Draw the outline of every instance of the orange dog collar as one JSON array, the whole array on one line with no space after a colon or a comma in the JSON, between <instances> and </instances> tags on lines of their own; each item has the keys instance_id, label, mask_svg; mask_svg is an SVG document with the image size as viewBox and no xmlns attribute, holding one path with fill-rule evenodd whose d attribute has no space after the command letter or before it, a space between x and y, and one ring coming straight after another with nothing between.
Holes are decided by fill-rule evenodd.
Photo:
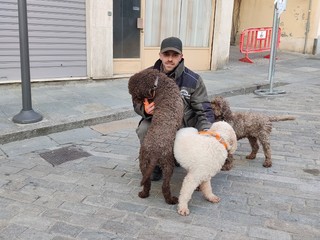
<instances>
[{"instance_id":1,"label":"orange dog collar","mask_svg":"<svg viewBox=\"0 0 320 240\"><path fill-rule=\"evenodd\" d=\"M208 130L206 131L199 131L198 133L201 135L206 135L214 137L224 146L227 151L228 149L228 145L220 135L221 134Z\"/></svg>"}]
</instances>

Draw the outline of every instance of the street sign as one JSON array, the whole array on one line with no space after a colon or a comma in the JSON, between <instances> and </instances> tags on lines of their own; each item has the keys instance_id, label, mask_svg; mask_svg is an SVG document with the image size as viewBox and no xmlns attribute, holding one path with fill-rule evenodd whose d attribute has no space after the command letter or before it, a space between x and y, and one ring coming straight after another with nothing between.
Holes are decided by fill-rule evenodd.
<instances>
[{"instance_id":1,"label":"street sign","mask_svg":"<svg viewBox=\"0 0 320 240\"><path fill-rule=\"evenodd\" d=\"M284 11L286 10L287 0L275 0L274 3L275 5L276 3L276 8L277 12L279 15Z\"/></svg>"},{"instance_id":2,"label":"street sign","mask_svg":"<svg viewBox=\"0 0 320 240\"><path fill-rule=\"evenodd\" d=\"M257 35L257 39L262 40L260 39L265 39L267 34L267 31L265 30L261 31L258 31Z\"/></svg>"}]
</instances>

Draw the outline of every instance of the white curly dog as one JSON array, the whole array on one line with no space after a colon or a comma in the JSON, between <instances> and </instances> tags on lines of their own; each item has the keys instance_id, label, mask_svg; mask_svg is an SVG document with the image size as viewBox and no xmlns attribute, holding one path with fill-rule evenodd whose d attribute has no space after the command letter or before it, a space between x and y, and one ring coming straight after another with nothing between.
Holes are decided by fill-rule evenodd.
<instances>
[{"instance_id":1,"label":"white curly dog","mask_svg":"<svg viewBox=\"0 0 320 240\"><path fill-rule=\"evenodd\" d=\"M231 154L235 152L237 148L237 140L236 135L231 125L226 122L220 121L212 124L211 128L205 132L200 132L196 129L191 127L180 129L177 133L174 145L174 156L183 168L187 170L187 174L184 178L180 192L178 207L178 214L185 216L189 214L188 204L195 189L199 186L201 191L206 199L211 202L216 203L220 201L220 198L213 194L211 184L211 178L217 174L221 169L225 162L229 153Z\"/></svg>"}]
</instances>

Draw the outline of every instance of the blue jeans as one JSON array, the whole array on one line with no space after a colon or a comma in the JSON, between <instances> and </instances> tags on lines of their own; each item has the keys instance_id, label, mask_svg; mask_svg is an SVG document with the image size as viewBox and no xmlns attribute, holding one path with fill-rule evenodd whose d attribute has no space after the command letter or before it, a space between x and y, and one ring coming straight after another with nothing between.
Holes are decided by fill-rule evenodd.
<instances>
[{"instance_id":1,"label":"blue jeans","mask_svg":"<svg viewBox=\"0 0 320 240\"><path fill-rule=\"evenodd\" d=\"M140 141L140 145L142 143L149 127L151 124L151 118L149 119L142 119L139 124L136 130L136 132Z\"/></svg>"}]
</instances>

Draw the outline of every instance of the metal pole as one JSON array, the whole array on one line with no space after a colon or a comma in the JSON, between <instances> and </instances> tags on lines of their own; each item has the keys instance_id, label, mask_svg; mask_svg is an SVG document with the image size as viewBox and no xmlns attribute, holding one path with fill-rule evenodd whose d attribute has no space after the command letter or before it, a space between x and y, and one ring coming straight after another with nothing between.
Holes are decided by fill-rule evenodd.
<instances>
[{"instance_id":1,"label":"metal pole","mask_svg":"<svg viewBox=\"0 0 320 240\"><path fill-rule=\"evenodd\" d=\"M270 58L269 62L268 79L270 84L269 91L267 91L264 89L259 89L254 91L254 93L260 95L264 96L271 95L284 94L285 92L286 91L278 90L273 90L273 79L275 72L275 67L276 57L278 38L278 33L280 17L280 13L278 11L278 3L276 3L274 7L273 23L271 47L270 48Z\"/></svg>"},{"instance_id":2,"label":"metal pole","mask_svg":"<svg viewBox=\"0 0 320 240\"><path fill-rule=\"evenodd\" d=\"M276 33L274 43L274 55L273 66L272 79L274 76L275 72L275 68L277 56L278 39L279 29L280 19L280 15L277 10L276 13L276 17L277 19L275 28L274 28Z\"/></svg>"},{"instance_id":3,"label":"metal pole","mask_svg":"<svg viewBox=\"0 0 320 240\"><path fill-rule=\"evenodd\" d=\"M273 91L273 80L275 65L275 60L277 41L278 29L276 28L278 19L278 14L275 6L274 11L273 22L272 37L271 48L269 64L268 79L270 83L270 88L269 90L271 94Z\"/></svg>"},{"instance_id":4,"label":"metal pole","mask_svg":"<svg viewBox=\"0 0 320 240\"><path fill-rule=\"evenodd\" d=\"M37 122L42 120L42 116L32 110L31 92L30 77L30 70L29 49L28 32L27 11L26 0L18 0L18 6L19 28L20 54L21 75L22 97L22 104L23 108L18 114L14 116L12 120L16 123L20 123L24 124Z\"/></svg>"}]
</instances>

